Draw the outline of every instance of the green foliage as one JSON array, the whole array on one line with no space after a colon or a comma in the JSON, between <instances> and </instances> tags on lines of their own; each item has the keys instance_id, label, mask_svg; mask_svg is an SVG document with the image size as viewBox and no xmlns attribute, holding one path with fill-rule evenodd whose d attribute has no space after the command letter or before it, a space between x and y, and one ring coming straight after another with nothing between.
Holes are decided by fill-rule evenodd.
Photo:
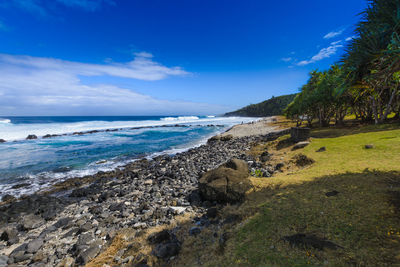
<instances>
[{"instance_id":1,"label":"green foliage","mask_svg":"<svg viewBox=\"0 0 400 267\"><path fill-rule=\"evenodd\" d=\"M385 121L390 113L396 113L395 117L400 117L400 8L400 0L370 0L367 8L363 13L363 18L356 26L356 37L350 42L340 65L334 65L329 70L321 72L317 71L311 72L309 81L302 87L298 96L287 107L284 111L285 115L301 124L304 119L311 125L311 121L317 118L321 126L328 126L333 118L338 125L342 123L344 118L349 111L359 119L365 121L374 120L376 124Z\"/></svg>"},{"instance_id":2,"label":"green foliage","mask_svg":"<svg viewBox=\"0 0 400 267\"><path fill-rule=\"evenodd\" d=\"M259 177L259 178L263 177L263 173L262 170L258 169L255 169L255 170L251 172L251 175L255 177Z\"/></svg>"},{"instance_id":3,"label":"green foliage","mask_svg":"<svg viewBox=\"0 0 400 267\"><path fill-rule=\"evenodd\" d=\"M282 115L285 107L295 98L296 94L291 94L289 95L284 95L277 97L273 97L270 99L260 103L256 104L252 104L233 112L226 113L225 116L241 116L258 117L262 117L278 115Z\"/></svg>"}]
</instances>

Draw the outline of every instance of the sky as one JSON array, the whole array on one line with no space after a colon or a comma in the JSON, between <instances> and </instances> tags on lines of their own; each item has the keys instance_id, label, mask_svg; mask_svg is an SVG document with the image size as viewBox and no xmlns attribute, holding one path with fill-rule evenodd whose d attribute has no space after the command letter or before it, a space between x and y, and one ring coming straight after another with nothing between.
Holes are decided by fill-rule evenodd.
<instances>
[{"instance_id":1,"label":"sky","mask_svg":"<svg viewBox=\"0 0 400 267\"><path fill-rule=\"evenodd\" d=\"M288 0L284 1L244 0L0 0L0 116L81 115L216 115L265 100L273 96L294 93L307 81L309 72L315 69L324 70L339 60L349 40L354 37L354 25L367 5L366 0Z\"/></svg>"}]
</instances>

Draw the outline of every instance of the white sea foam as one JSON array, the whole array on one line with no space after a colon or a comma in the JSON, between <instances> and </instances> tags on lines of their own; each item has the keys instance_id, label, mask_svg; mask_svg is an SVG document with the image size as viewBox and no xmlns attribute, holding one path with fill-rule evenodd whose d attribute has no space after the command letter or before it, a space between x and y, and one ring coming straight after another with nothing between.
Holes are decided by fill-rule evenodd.
<instances>
[{"instance_id":1,"label":"white sea foam","mask_svg":"<svg viewBox=\"0 0 400 267\"><path fill-rule=\"evenodd\" d=\"M180 121L180 122L184 121L188 121L199 120L200 118L196 116L180 116L178 117L171 117L161 118L161 121Z\"/></svg>"},{"instance_id":2,"label":"white sea foam","mask_svg":"<svg viewBox=\"0 0 400 267\"><path fill-rule=\"evenodd\" d=\"M10 119L6 119L0 118L0 123L2 123L6 124L11 123L11 120Z\"/></svg>"},{"instance_id":3,"label":"white sea foam","mask_svg":"<svg viewBox=\"0 0 400 267\"><path fill-rule=\"evenodd\" d=\"M29 182L30 186L15 189L11 187L24 181L17 179L14 183L0 184L0 196L4 194L11 194L17 196L32 193L47 187L55 183L74 177L82 177L88 175L92 175L100 171L109 171L123 166L137 159L118 160L117 158L110 158L102 160L96 160L82 169L78 169L61 172L42 172L34 175L26 174L24 180ZM68 123L30 124L15 124L1 128L10 129L7 133L24 138L29 133L37 134L39 136L46 133L57 134L76 131L81 131L97 129L122 128L176 124L176 121L123 121L115 122L94 121L90 122ZM28 161L34 165L36 163L29 158L30 153L24 153L35 148L35 155L37 156L48 148L45 146L40 146L40 150L30 142L6 143L6 146L12 146L18 150L13 153L17 159L11 160L13 168ZM183 123L196 123L196 125L221 124L226 126L217 130L222 131L235 124L257 120L253 118L227 117L205 118L200 119L198 118L192 120L188 119ZM117 144L124 143L126 137L110 135L102 133L95 136L86 135L82 136L65 136L57 138L61 141L67 141L71 140L78 141L83 141L89 138L95 138L107 142L108 138L112 138L113 143ZM176 154L201 145L205 143L209 137L218 133L214 132L195 142L175 147L164 151L151 154L149 157L152 157L163 154ZM141 129L133 131L123 131L119 133L126 135L136 134L147 129ZM10 160L0 160L0 168L7 169ZM168 128L159 128L160 131L168 131ZM186 128L175 128L174 130L186 130ZM39 139L35 142L45 142ZM22 135L19 131L23 130ZM3 133L1 130L0 138Z\"/></svg>"},{"instance_id":4,"label":"white sea foam","mask_svg":"<svg viewBox=\"0 0 400 267\"><path fill-rule=\"evenodd\" d=\"M82 132L94 130L102 130L120 128L143 127L180 124L198 124L200 125L215 124L234 125L243 122L253 121L255 118L229 117L220 117L200 118L196 116L184 116L180 117L167 117L160 120L130 121L93 121L69 123L49 123L27 124L21 124L5 123L1 125L0 138L9 141L21 140L25 139L28 135L33 134L39 137L49 134L67 134L75 132Z\"/></svg>"}]
</instances>

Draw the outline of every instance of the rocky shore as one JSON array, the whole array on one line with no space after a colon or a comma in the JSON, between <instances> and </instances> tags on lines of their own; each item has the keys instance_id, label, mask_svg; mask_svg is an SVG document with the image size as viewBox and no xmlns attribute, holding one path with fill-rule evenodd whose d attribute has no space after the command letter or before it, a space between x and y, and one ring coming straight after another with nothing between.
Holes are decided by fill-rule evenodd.
<instances>
[{"instance_id":1,"label":"rocky shore","mask_svg":"<svg viewBox=\"0 0 400 267\"><path fill-rule=\"evenodd\" d=\"M288 132L269 129L268 134L239 137L228 135L211 138L206 144L172 156L164 155L156 157L150 160L144 159L132 163L121 169L65 182L55 190L44 193L39 193L19 199L8 198L0 207L0 266L77 266L84 265L107 247L118 232L123 229L130 228L138 231L160 225L171 223L176 215L188 212L202 216L213 203L202 198L198 190L198 181L203 174L234 158L245 160L251 168L255 161L245 153L256 142L273 140Z\"/></svg>"}]
</instances>

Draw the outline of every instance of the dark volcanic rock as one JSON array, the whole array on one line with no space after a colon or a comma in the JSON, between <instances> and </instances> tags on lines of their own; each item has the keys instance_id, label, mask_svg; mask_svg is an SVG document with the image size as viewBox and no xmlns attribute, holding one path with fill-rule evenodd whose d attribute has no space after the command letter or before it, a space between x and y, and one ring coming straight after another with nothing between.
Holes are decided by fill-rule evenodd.
<instances>
[{"instance_id":1,"label":"dark volcanic rock","mask_svg":"<svg viewBox=\"0 0 400 267\"><path fill-rule=\"evenodd\" d=\"M14 197L14 196L7 194L2 197L2 201L6 202L11 201L9 202L14 201L17 199Z\"/></svg>"},{"instance_id":2,"label":"dark volcanic rock","mask_svg":"<svg viewBox=\"0 0 400 267\"><path fill-rule=\"evenodd\" d=\"M90 261L92 259L100 252L101 248L102 247L98 244L93 244L87 249L80 253L77 258L76 261L77 264L84 265Z\"/></svg>"},{"instance_id":3,"label":"dark volcanic rock","mask_svg":"<svg viewBox=\"0 0 400 267\"><path fill-rule=\"evenodd\" d=\"M312 159L303 154L296 154L292 159L296 165L302 167L313 164L315 161Z\"/></svg>"},{"instance_id":4,"label":"dark volcanic rock","mask_svg":"<svg viewBox=\"0 0 400 267\"><path fill-rule=\"evenodd\" d=\"M207 209L206 217L207 216L209 218L214 218L216 217L218 213L218 209L214 207Z\"/></svg>"},{"instance_id":5,"label":"dark volcanic rock","mask_svg":"<svg viewBox=\"0 0 400 267\"><path fill-rule=\"evenodd\" d=\"M324 194L328 197L336 196L340 193L338 191L334 190L326 193Z\"/></svg>"},{"instance_id":6,"label":"dark volcanic rock","mask_svg":"<svg viewBox=\"0 0 400 267\"><path fill-rule=\"evenodd\" d=\"M315 151L318 152L325 152L326 151L326 147L324 146L325 147L321 147L317 150Z\"/></svg>"},{"instance_id":7,"label":"dark volcanic rock","mask_svg":"<svg viewBox=\"0 0 400 267\"><path fill-rule=\"evenodd\" d=\"M264 152L260 155L260 161L263 162L268 162L266 161L270 160L271 155L266 151Z\"/></svg>"},{"instance_id":8,"label":"dark volcanic rock","mask_svg":"<svg viewBox=\"0 0 400 267\"><path fill-rule=\"evenodd\" d=\"M0 240L5 241L6 241L8 246L18 243L19 240L18 233L14 228L8 228L4 230L0 237Z\"/></svg>"},{"instance_id":9,"label":"dark volcanic rock","mask_svg":"<svg viewBox=\"0 0 400 267\"><path fill-rule=\"evenodd\" d=\"M42 246L44 242L43 239L39 238L36 239L28 243L26 251L29 253L36 253Z\"/></svg>"},{"instance_id":10,"label":"dark volcanic rock","mask_svg":"<svg viewBox=\"0 0 400 267\"><path fill-rule=\"evenodd\" d=\"M181 248L180 244L177 242L172 242L168 243L163 243L158 245L154 248L152 252L155 256L159 258L166 259L170 257L178 255L179 252Z\"/></svg>"},{"instance_id":11,"label":"dark volcanic rock","mask_svg":"<svg viewBox=\"0 0 400 267\"><path fill-rule=\"evenodd\" d=\"M67 218L62 218L57 221L53 226L57 228L65 228L69 226L71 226L71 224L73 220L73 218L69 217L65 217Z\"/></svg>"},{"instance_id":12,"label":"dark volcanic rock","mask_svg":"<svg viewBox=\"0 0 400 267\"><path fill-rule=\"evenodd\" d=\"M150 235L148 238L148 242L151 244L158 244L167 241L172 240L173 238L172 234L168 230L164 230Z\"/></svg>"},{"instance_id":13,"label":"dark volcanic rock","mask_svg":"<svg viewBox=\"0 0 400 267\"><path fill-rule=\"evenodd\" d=\"M1 139L0 138L0 143L5 143L6 141L7 140Z\"/></svg>"},{"instance_id":14,"label":"dark volcanic rock","mask_svg":"<svg viewBox=\"0 0 400 267\"><path fill-rule=\"evenodd\" d=\"M33 135L28 135L26 139L28 140L37 139L37 136L32 134Z\"/></svg>"},{"instance_id":15,"label":"dark volcanic rock","mask_svg":"<svg viewBox=\"0 0 400 267\"><path fill-rule=\"evenodd\" d=\"M245 196L246 191L250 189L253 186L248 178L248 166L246 162L237 159L233 159L216 169L210 171L203 175L199 182L199 188L203 198L212 201L216 201L222 203L233 203L243 201Z\"/></svg>"},{"instance_id":16,"label":"dark volcanic rock","mask_svg":"<svg viewBox=\"0 0 400 267\"><path fill-rule=\"evenodd\" d=\"M27 187L31 185L28 183L20 183L22 184L17 184L11 187L13 189L17 189Z\"/></svg>"}]
</instances>

